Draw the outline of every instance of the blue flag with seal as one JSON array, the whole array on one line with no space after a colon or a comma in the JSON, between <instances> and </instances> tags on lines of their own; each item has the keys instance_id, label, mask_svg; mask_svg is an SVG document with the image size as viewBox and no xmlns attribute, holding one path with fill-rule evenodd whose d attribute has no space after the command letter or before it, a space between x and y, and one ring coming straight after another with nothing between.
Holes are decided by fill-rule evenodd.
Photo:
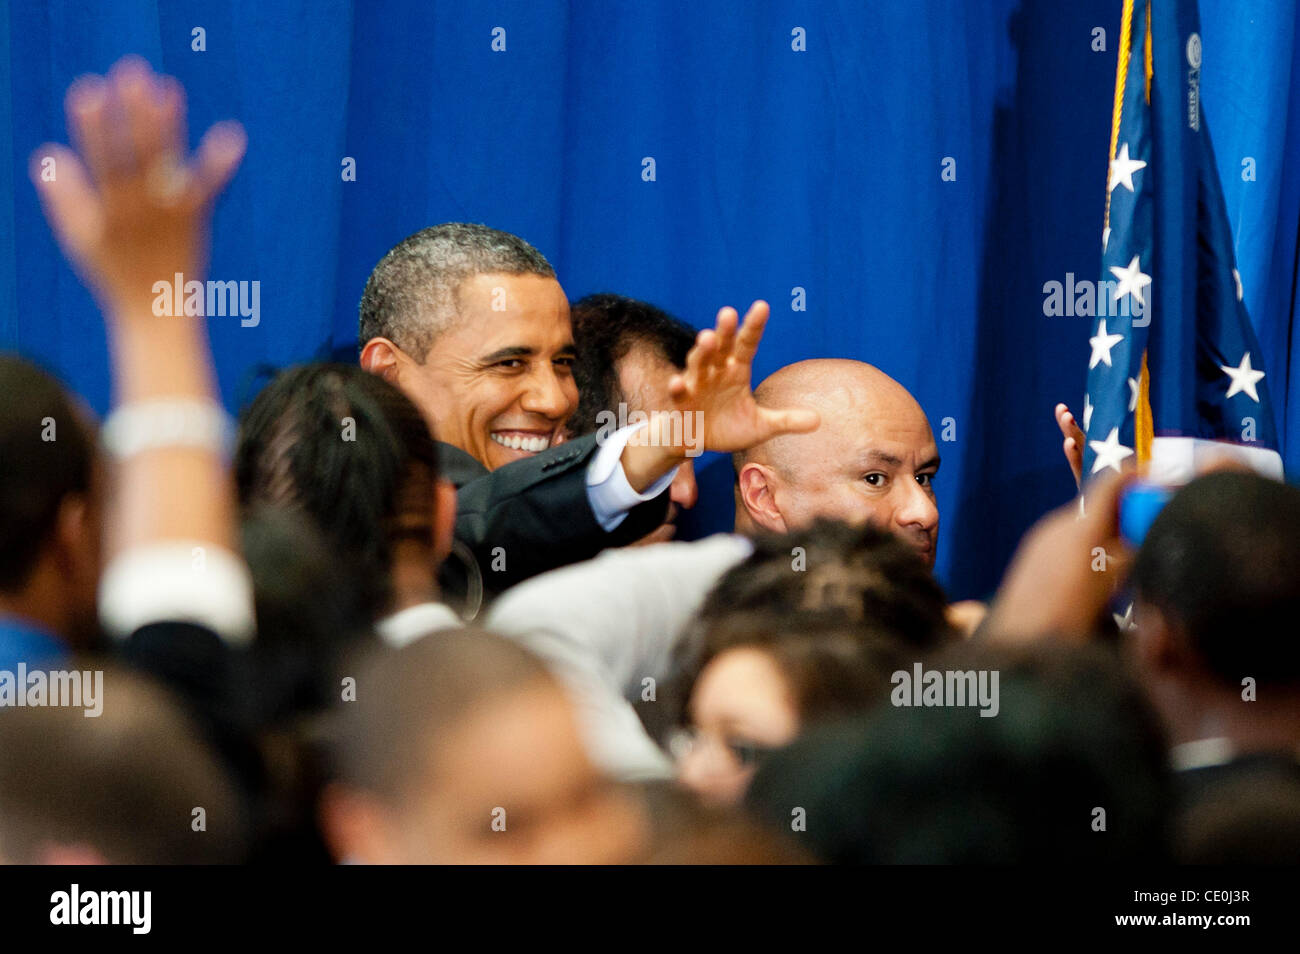
<instances>
[{"instance_id":1,"label":"blue flag with seal","mask_svg":"<svg viewBox=\"0 0 1300 954\"><path fill-rule=\"evenodd\" d=\"M1200 77L1203 53L1195 0L1124 0L1110 147L1102 263L1083 412L1085 478L1133 460L1156 482L1176 484L1188 481L1202 465L1222 457L1235 458L1263 474L1282 480L1283 470L1262 354L1243 301L1233 242L1207 124L1200 102Z\"/></svg>"}]
</instances>

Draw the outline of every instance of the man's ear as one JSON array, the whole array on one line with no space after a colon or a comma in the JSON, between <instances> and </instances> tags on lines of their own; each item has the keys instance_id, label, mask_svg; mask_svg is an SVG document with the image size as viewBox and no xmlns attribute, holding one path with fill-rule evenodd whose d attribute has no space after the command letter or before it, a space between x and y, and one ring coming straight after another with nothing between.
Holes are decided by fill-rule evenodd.
<instances>
[{"instance_id":1,"label":"man's ear","mask_svg":"<svg viewBox=\"0 0 1300 954\"><path fill-rule=\"evenodd\" d=\"M440 565L451 553L456 516L456 488L450 481L440 477L436 483L434 490L434 548L436 562Z\"/></svg>"},{"instance_id":2,"label":"man's ear","mask_svg":"<svg viewBox=\"0 0 1300 954\"><path fill-rule=\"evenodd\" d=\"M751 462L744 465L739 472L739 494L741 502L752 521L759 527L773 532L786 532L787 526L775 499L775 476L771 468L761 464Z\"/></svg>"},{"instance_id":3,"label":"man's ear","mask_svg":"<svg viewBox=\"0 0 1300 954\"><path fill-rule=\"evenodd\" d=\"M400 370L404 359L409 360L403 351L387 338L377 337L369 340L362 349L360 357L360 367L369 372L378 375L393 385L399 384Z\"/></svg>"}]
</instances>

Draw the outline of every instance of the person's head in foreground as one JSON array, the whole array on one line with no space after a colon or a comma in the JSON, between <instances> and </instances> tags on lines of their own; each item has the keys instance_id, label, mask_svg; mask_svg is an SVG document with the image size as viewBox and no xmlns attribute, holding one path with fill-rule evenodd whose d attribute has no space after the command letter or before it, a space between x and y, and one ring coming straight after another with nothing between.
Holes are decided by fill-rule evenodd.
<instances>
[{"instance_id":1,"label":"person's head in foreground","mask_svg":"<svg viewBox=\"0 0 1300 954\"><path fill-rule=\"evenodd\" d=\"M355 700L340 703L336 717L336 779L321 802L322 826L338 860L372 863L612 863L634 861L648 833L640 802L599 774L588 759L568 696L539 660L516 644L482 630L443 630L377 656L357 675Z\"/></svg>"},{"instance_id":2,"label":"person's head in foreground","mask_svg":"<svg viewBox=\"0 0 1300 954\"><path fill-rule=\"evenodd\" d=\"M866 710L879 702L889 690L890 674L906 662L943 644L949 637L943 592L915 553L894 537L871 526L855 527L819 520L804 531L759 537L754 554L723 576L701 610L697 630L686 640L678 663L686 706L679 718L682 730L672 737L681 782L710 804L733 804L741 798L757 766L771 750L786 745L812 725Z\"/></svg>"},{"instance_id":3,"label":"person's head in foreground","mask_svg":"<svg viewBox=\"0 0 1300 954\"><path fill-rule=\"evenodd\" d=\"M870 364L848 359L815 359L790 364L769 376L755 390L756 401L767 407L807 407L820 412L821 425L811 433L784 435L733 456L737 477L737 529L753 527L780 532L804 526L820 515L851 523L871 522L901 537L933 567L939 519L932 482L941 462L926 414L903 386Z\"/></svg>"},{"instance_id":4,"label":"person's head in foreground","mask_svg":"<svg viewBox=\"0 0 1300 954\"><path fill-rule=\"evenodd\" d=\"M774 830L785 832L821 861L831 863L1007 863L1152 862L1167 857L1166 819L1170 801L1163 738L1143 695L1106 654L1048 646L1046 652L1022 657L961 651L932 658L926 665L946 672L998 672L998 712L985 718L977 705L898 706L893 699L867 715L799 739L762 765L750 788L747 805Z\"/></svg>"},{"instance_id":5,"label":"person's head in foreground","mask_svg":"<svg viewBox=\"0 0 1300 954\"><path fill-rule=\"evenodd\" d=\"M489 470L536 453L558 441L579 400L572 370L575 352L568 302L550 264L536 249L517 236L476 224L448 223L421 230L403 240L381 259L368 279L360 304L361 366L400 387L423 412L440 440L463 450Z\"/></svg>"},{"instance_id":6,"label":"person's head in foreground","mask_svg":"<svg viewBox=\"0 0 1300 954\"><path fill-rule=\"evenodd\" d=\"M90 687L96 705L68 706L16 707L0 710L0 862L20 864L159 864L228 863L241 861L247 837L246 818L237 795L221 765L165 691L138 676L95 660L81 660L77 665L103 673L97 686ZM86 717L95 707L101 710L98 716Z\"/></svg>"},{"instance_id":7,"label":"person's head in foreground","mask_svg":"<svg viewBox=\"0 0 1300 954\"><path fill-rule=\"evenodd\" d=\"M23 359L0 354L0 485L0 624L7 615L76 647L88 644L96 623L96 588L100 569L102 485L96 474L95 441L91 427L84 421L57 380ZM0 661L6 657L4 639L0 635Z\"/></svg>"},{"instance_id":8,"label":"person's head in foreground","mask_svg":"<svg viewBox=\"0 0 1300 954\"><path fill-rule=\"evenodd\" d=\"M578 355L574 370L580 399L568 429L574 437L603 430L609 433L637 412L671 411L675 407L667 388L672 375L685 369L687 355L695 342L696 332L690 326L649 303L613 294L597 294L584 297L572 305L572 323ZM680 466L670 488L671 505L664 526L646 541L657 542L673 537L673 521L678 510L694 507L698 494L693 458L687 458Z\"/></svg>"},{"instance_id":9,"label":"person's head in foreground","mask_svg":"<svg viewBox=\"0 0 1300 954\"><path fill-rule=\"evenodd\" d=\"M1300 747L1300 643L1294 635L1300 617L1300 490L1252 473L1216 472L1198 478L1177 492L1153 522L1134 562L1131 579L1134 594L1135 652L1144 682L1165 719L1174 744L1222 738L1229 758L1248 752L1296 752Z\"/></svg>"},{"instance_id":10,"label":"person's head in foreground","mask_svg":"<svg viewBox=\"0 0 1300 954\"><path fill-rule=\"evenodd\" d=\"M352 365L317 363L290 368L277 375L257 396L241 417L234 467L241 506L291 511L305 516L317 525L347 571L355 575L374 618L409 604L437 598L435 570L450 548L455 514L455 490L439 477L437 448L424 419L406 395L387 382Z\"/></svg>"}]
</instances>

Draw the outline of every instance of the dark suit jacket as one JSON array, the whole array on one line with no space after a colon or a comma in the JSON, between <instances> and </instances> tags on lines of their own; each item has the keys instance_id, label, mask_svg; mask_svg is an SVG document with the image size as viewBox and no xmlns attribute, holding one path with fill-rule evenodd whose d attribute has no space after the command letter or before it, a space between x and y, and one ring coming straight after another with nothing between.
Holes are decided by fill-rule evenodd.
<instances>
[{"instance_id":1,"label":"dark suit jacket","mask_svg":"<svg viewBox=\"0 0 1300 954\"><path fill-rule=\"evenodd\" d=\"M1179 802L1175 825L1177 861L1184 864L1293 865L1300 861L1300 760L1291 752L1244 753L1226 763L1176 772Z\"/></svg>"},{"instance_id":2,"label":"dark suit jacket","mask_svg":"<svg viewBox=\"0 0 1300 954\"><path fill-rule=\"evenodd\" d=\"M479 579L485 599L526 578L551 569L590 558L606 548L631 543L657 528L667 516L668 492L633 508L619 526L609 533L598 524L587 497L586 470L597 448L595 434L576 439L491 471L465 451L439 441L439 472L457 487L456 551L444 566L441 580L445 596L453 605L469 603L468 610L475 611L475 575Z\"/></svg>"}]
</instances>

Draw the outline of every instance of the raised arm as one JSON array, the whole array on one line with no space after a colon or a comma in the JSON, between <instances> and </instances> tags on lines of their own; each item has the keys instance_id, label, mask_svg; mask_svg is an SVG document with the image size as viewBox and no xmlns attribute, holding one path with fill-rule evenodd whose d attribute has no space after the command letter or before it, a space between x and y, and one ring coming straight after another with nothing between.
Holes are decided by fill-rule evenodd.
<instances>
[{"instance_id":1,"label":"raised arm","mask_svg":"<svg viewBox=\"0 0 1300 954\"><path fill-rule=\"evenodd\" d=\"M47 143L32 158L32 178L60 246L95 295L105 315L112 360L114 407L102 434L110 459L110 490L105 518L109 564L104 582L108 605L100 604L108 629L130 629L138 622L129 604L139 604L141 585L114 585L115 572L134 562L134 578L185 579L183 568L208 570L193 585L193 618L215 628L250 629L246 569L235 557L234 496L224 457L229 423L220 407L202 318L154 314L155 282L202 280L205 271L211 202L238 167L246 141L240 125L223 123L208 131L195 155L187 156L183 92L174 79L154 75L143 60L130 56L114 66L107 77L87 76L73 84L66 98L68 125L76 150ZM54 158L55 175L48 180L40 172L43 157Z\"/></svg>"}]
</instances>

